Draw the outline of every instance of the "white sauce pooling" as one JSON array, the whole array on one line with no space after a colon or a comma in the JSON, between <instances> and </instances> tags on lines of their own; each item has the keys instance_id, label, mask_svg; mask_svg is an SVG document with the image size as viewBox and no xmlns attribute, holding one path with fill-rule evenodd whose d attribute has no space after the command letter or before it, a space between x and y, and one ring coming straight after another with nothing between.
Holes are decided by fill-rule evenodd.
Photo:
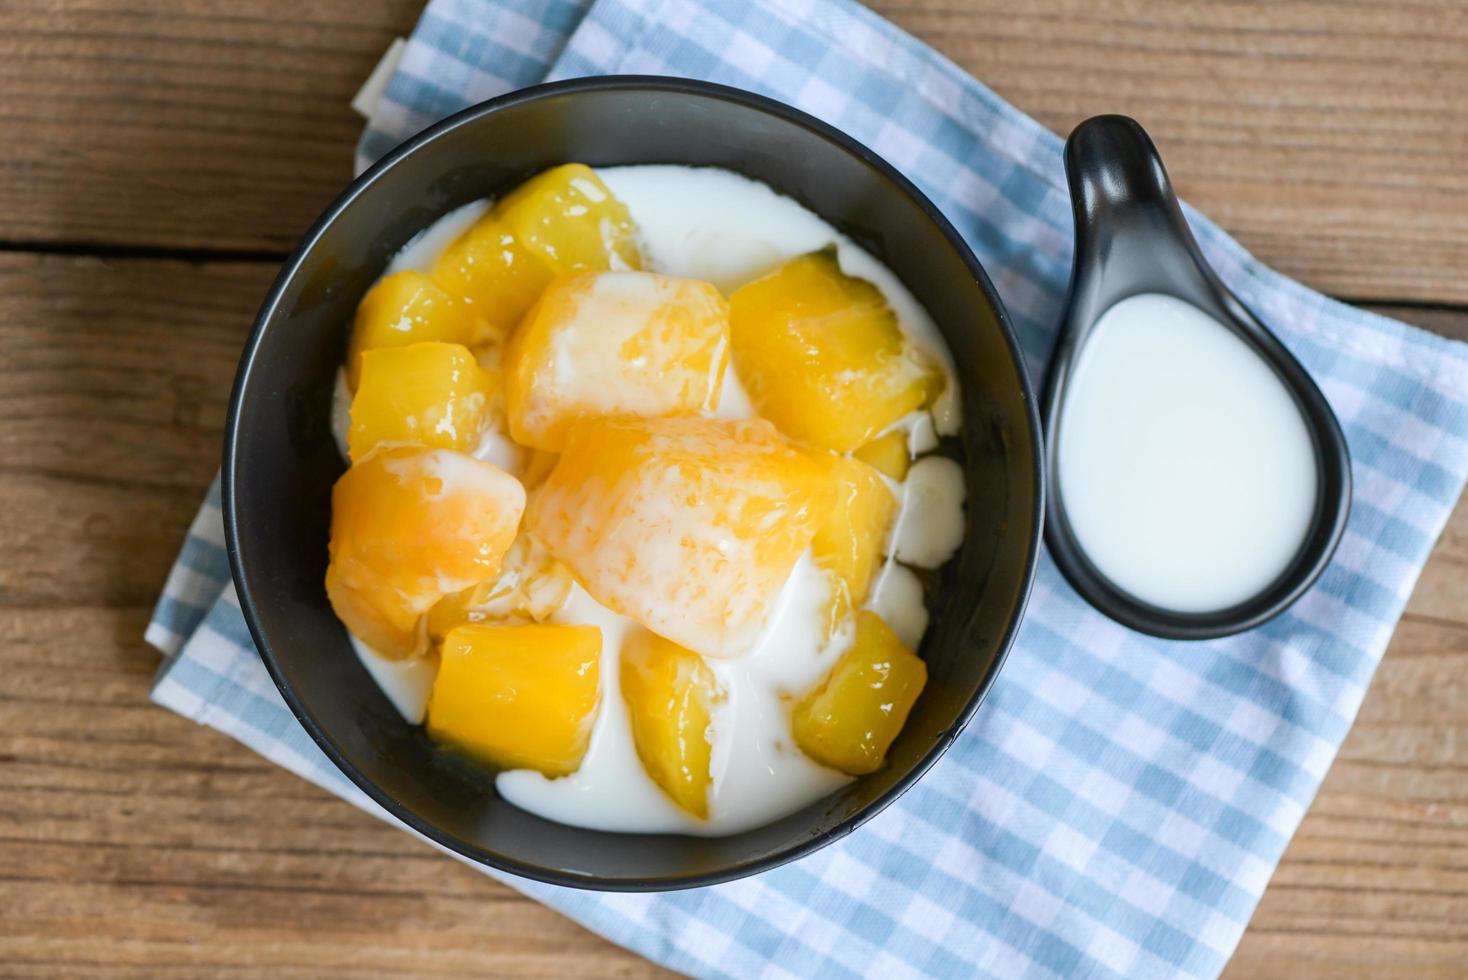
<instances>
[{"instance_id":1,"label":"white sauce pooling","mask_svg":"<svg viewBox=\"0 0 1468 980\"><path fill-rule=\"evenodd\" d=\"M555 780L526 769L498 774L497 790L515 805L558 822L604 830L725 835L767 823L830 794L850 778L812 762L794 746L789 727L790 704L819 681L850 643L849 631L825 643L825 605L830 585L806 554L795 567L759 644L748 656L733 660L705 659L727 697L713 712L710 818L699 822L677 807L648 776L636 754L618 677L622 639L636 624L600 604L577 585L553 621L597 625L603 634L601 702L586 758L577 773ZM649 270L713 282L726 294L785 260L834 243L842 270L875 283L893 308L907 339L941 366L949 381L939 404L898 421L915 453L929 452L958 428L959 402L951 357L932 319L890 270L801 205L748 178L718 169L634 165L597 171L637 223ZM932 457L915 463L905 483L889 483L899 498L899 514L889 548L916 565L934 567L956 550L963 536L962 478L953 461ZM916 649L929 622L922 584L912 571L890 558L876 576L867 606L877 611L910 648ZM422 722L434 668L420 661L416 671L380 658L354 640L362 662L410 723ZM428 270L439 251L488 208L478 201L445 216L410 242L386 271ZM506 436L488 432L475 454L517 474L525 457ZM728 369L715 415L732 420L756 415L734 372ZM343 448L350 399L340 378L332 419Z\"/></svg>"},{"instance_id":2,"label":"white sauce pooling","mask_svg":"<svg viewBox=\"0 0 1468 980\"><path fill-rule=\"evenodd\" d=\"M421 724L426 716L427 705L438 666L436 656L396 660L385 657L349 633L349 640L360 661L391 703L410 724Z\"/></svg>"},{"instance_id":3,"label":"white sauce pooling","mask_svg":"<svg viewBox=\"0 0 1468 980\"><path fill-rule=\"evenodd\" d=\"M1080 546L1106 578L1141 600L1179 612L1221 610L1258 594L1283 572L1298 551L1313 518L1318 478L1312 440L1295 400L1269 364L1231 330L1184 301L1163 294L1143 294L1122 300L1103 314L1079 354L1070 382L1059 429L1058 476L1067 518Z\"/></svg>"},{"instance_id":4,"label":"white sauce pooling","mask_svg":"<svg viewBox=\"0 0 1468 980\"><path fill-rule=\"evenodd\" d=\"M759 826L825 796L850 780L847 776L820 766L801 754L790 740L786 694L798 695L814 685L837 659L847 637L824 644L824 603L829 585L807 555L801 559L785 589L761 645L740 661L705 660L727 697L711 718L711 762L710 819L701 822L679 809L648 776L635 750L627 708L619 686L620 647L626 634L642 627L606 609L578 586L553 621L600 626L603 636L601 703L586 758L575 773L555 780L528 769L499 774L495 786L507 800L534 813L570 825L625 832L677 832L718 837Z\"/></svg>"},{"instance_id":5,"label":"white sauce pooling","mask_svg":"<svg viewBox=\"0 0 1468 980\"><path fill-rule=\"evenodd\" d=\"M961 543L964 523L963 509L966 489L962 469L954 460L939 456L927 456L913 463L903 484L902 504L892 535L892 550L897 560L922 568L937 568L953 556Z\"/></svg>"}]
</instances>

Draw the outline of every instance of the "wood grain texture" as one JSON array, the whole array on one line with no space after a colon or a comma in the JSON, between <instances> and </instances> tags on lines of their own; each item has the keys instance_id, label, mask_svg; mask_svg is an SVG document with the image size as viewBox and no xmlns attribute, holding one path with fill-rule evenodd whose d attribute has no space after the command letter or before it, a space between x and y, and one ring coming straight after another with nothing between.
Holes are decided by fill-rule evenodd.
<instances>
[{"instance_id":1,"label":"wood grain texture","mask_svg":"<svg viewBox=\"0 0 1468 980\"><path fill-rule=\"evenodd\" d=\"M0 241L0 417L0 976L653 976L656 968L263 761L229 740L150 706L145 698L157 657L139 639L151 603L217 460L229 379L252 314L276 270L258 251L282 251L341 185L359 127L344 104L387 42L416 16L418 0L183 0L13 0L0 6ZM1270 262L1334 292L1391 301L1380 311L1468 340L1463 270L1468 264L1463 7L1450 4L1033 2L907 0L876 5L1058 130L1102 108L1132 111L1153 127L1186 193ZM1230 968L1230 976L1452 976L1468 965L1468 502L1453 515L1339 758L1296 836ZM237 262L25 254L25 244L151 256L173 248L236 254Z\"/></svg>"},{"instance_id":2,"label":"wood grain texture","mask_svg":"<svg viewBox=\"0 0 1468 980\"><path fill-rule=\"evenodd\" d=\"M1156 137L1183 192L1264 260L1324 291L1354 297L1468 302L1468 108L1467 7L1459 0L1176 3L1172 0L878 0L873 7L936 47L1059 133L1097 111L1124 111L1139 117ZM1 119L9 137L0 144L0 240L280 251L288 248L344 183L343 151L361 129L346 103L389 41L411 25L419 0L254 0L247 4L187 0L11 0L0 42Z\"/></svg>"},{"instance_id":3,"label":"wood grain texture","mask_svg":"<svg viewBox=\"0 0 1468 980\"><path fill-rule=\"evenodd\" d=\"M6 0L0 37L0 125L6 133L0 156L0 240L286 252L350 177L351 151L362 125L348 103L392 39L411 29L422 0L140 0Z\"/></svg>"},{"instance_id":4,"label":"wood grain texture","mask_svg":"<svg viewBox=\"0 0 1468 980\"><path fill-rule=\"evenodd\" d=\"M1153 134L1181 193L1272 266L1330 294L1350 297L1464 301L1468 296L1468 111L1462 95L1468 91L1468 6L1457 0L1392 3L1364 0L1181 3L1171 0L1018 0L878 0L871 5L945 53L1011 102L1061 134L1089 115L1117 111L1135 116Z\"/></svg>"}]
</instances>

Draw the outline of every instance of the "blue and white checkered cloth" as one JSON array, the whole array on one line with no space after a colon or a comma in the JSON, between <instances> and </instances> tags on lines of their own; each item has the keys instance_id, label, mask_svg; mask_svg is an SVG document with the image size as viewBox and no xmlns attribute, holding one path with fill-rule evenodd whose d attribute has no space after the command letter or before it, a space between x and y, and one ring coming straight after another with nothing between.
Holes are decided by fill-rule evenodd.
<instances>
[{"instance_id":1,"label":"blue and white checkered cloth","mask_svg":"<svg viewBox=\"0 0 1468 980\"><path fill-rule=\"evenodd\" d=\"M677 970L707 976L1215 976L1223 967L1348 729L1415 581L1463 486L1468 465L1468 348L1328 300L1262 266L1204 217L1189 211L1196 234L1221 275L1311 370L1340 417L1352 449L1356 495L1350 524L1331 568L1287 614L1249 634L1205 643L1175 644L1132 633L1086 606L1045 558L1018 642L983 708L942 761L904 797L858 832L795 864L727 885L667 894L593 894L499 876L606 937ZM544 79L604 73L684 74L756 90L798 106L849 132L913 178L957 226L989 271L1017 325L1032 371L1045 364L1066 281L1072 238L1058 139L939 55L865 10L837 0L432 0L360 144L359 168L432 121L479 100ZM390 821L327 761L286 709L252 648L226 568L216 484L193 526L146 635L168 658L153 695L158 703L233 736L274 761Z\"/></svg>"}]
</instances>

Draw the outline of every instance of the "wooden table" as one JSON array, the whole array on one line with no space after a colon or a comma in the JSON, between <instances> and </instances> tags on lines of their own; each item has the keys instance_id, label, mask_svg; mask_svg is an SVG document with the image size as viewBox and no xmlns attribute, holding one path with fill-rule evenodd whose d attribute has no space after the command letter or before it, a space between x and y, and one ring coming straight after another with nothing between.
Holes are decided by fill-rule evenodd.
<instances>
[{"instance_id":1,"label":"wooden table","mask_svg":"<svg viewBox=\"0 0 1468 980\"><path fill-rule=\"evenodd\" d=\"M267 763L226 738L150 706L146 694L158 657L140 640L150 607L218 457L228 386L247 327L282 255L346 179L360 123L346 103L390 40L411 28L419 0L7 0L0 8L0 642L0 973L131 976L648 975L653 967ZM1059 132L1101 110L1133 113L1154 133L1182 191L1267 262L1330 294L1468 339L1468 10L1460 0L1182 4L1173 0L885 0L876 6ZM1231 967L1232 976L1445 975L1468 968L1468 506L1460 506L1424 574L1352 732L1264 899Z\"/></svg>"}]
</instances>

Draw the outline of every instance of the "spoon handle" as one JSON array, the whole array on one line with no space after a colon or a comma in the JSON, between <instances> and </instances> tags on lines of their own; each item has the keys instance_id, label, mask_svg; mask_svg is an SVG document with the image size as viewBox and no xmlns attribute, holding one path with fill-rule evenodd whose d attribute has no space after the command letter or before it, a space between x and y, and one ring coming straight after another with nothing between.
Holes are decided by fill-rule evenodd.
<instances>
[{"instance_id":1,"label":"spoon handle","mask_svg":"<svg viewBox=\"0 0 1468 980\"><path fill-rule=\"evenodd\" d=\"M1123 115L1100 115L1084 121L1072 132L1065 146L1064 160L1072 201L1076 235L1075 267L1078 274L1093 274L1120 295L1162 287L1169 283L1196 282L1200 257L1160 157L1150 137L1136 121Z\"/></svg>"}]
</instances>

